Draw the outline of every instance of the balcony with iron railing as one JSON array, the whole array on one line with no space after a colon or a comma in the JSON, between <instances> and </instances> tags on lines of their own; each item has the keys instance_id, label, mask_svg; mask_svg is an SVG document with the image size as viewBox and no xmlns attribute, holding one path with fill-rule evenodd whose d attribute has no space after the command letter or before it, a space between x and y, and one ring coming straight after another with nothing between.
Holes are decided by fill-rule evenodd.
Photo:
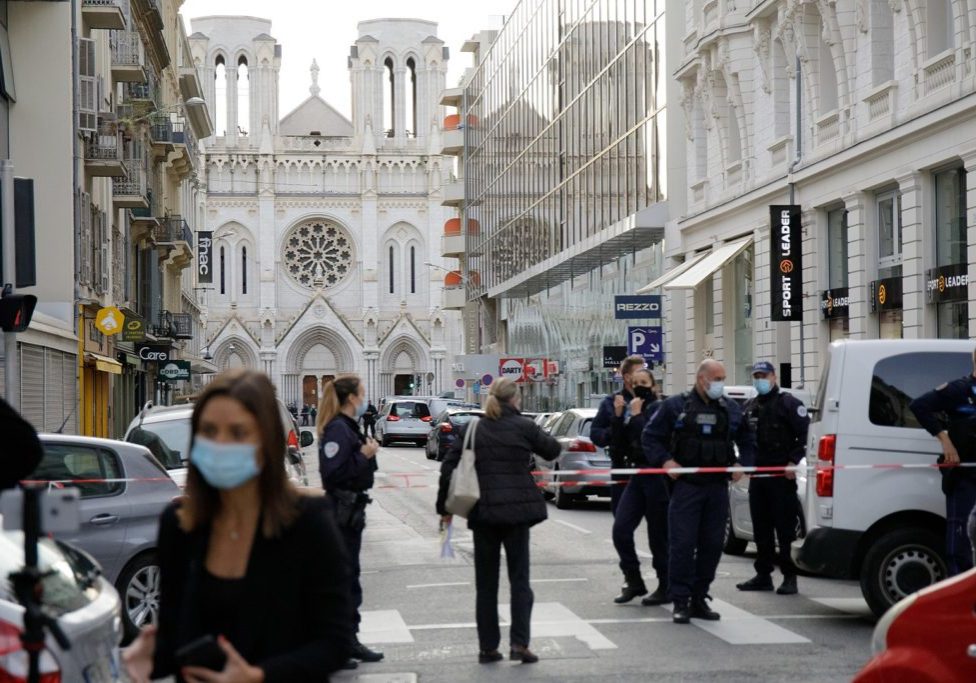
<instances>
[{"instance_id":1,"label":"balcony with iron railing","mask_svg":"<svg viewBox=\"0 0 976 683\"><path fill-rule=\"evenodd\" d=\"M156 241L156 234L163 220L159 215L155 193L150 189L146 192L147 206L131 209L129 213L130 238L133 243L145 246L155 245Z\"/></svg>"},{"instance_id":2,"label":"balcony with iron railing","mask_svg":"<svg viewBox=\"0 0 976 683\"><path fill-rule=\"evenodd\" d=\"M82 0L82 18L89 29L98 29L118 30L126 28L126 20L120 0Z\"/></svg>"},{"instance_id":3,"label":"balcony with iron railing","mask_svg":"<svg viewBox=\"0 0 976 683\"><path fill-rule=\"evenodd\" d=\"M198 143L191 127L183 116L176 116L171 119L173 148L175 153L169 158L174 170L179 176L184 177L190 173L197 165Z\"/></svg>"},{"instance_id":4,"label":"balcony with iron railing","mask_svg":"<svg viewBox=\"0 0 976 683\"><path fill-rule=\"evenodd\" d=\"M144 116L159 108L160 102L160 93L158 81L151 71L147 69L145 82L139 83L126 83L123 92L123 103L131 105L135 116Z\"/></svg>"},{"instance_id":5,"label":"balcony with iron railing","mask_svg":"<svg viewBox=\"0 0 976 683\"><path fill-rule=\"evenodd\" d=\"M85 167L89 175L99 177L120 177L126 175L126 167L124 163L122 154L123 148L122 137L117 125L114 121L102 121L96 133L91 134L85 141L84 148Z\"/></svg>"},{"instance_id":6,"label":"balcony with iron railing","mask_svg":"<svg viewBox=\"0 0 976 683\"><path fill-rule=\"evenodd\" d=\"M171 215L162 219L160 225L156 231L156 241L159 246L167 247L169 251L167 258L167 264L172 264L178 271L189 265L193 258L192 241L192 232L184 218L178 215Z\"/></svg>"},{"instance_id":7,"label":"balcony with iron railing","mask_svg":"<svg viewBox=\"0 0 976 683\"><path fill-rule=\"evenodd\" d=\"M131 209L145 209L149 207L147 172L148 163L143 159L128 159L126 163L127 172L126 176L113 178L113 204L116 209L124 208Z\"/></svg>"},{"instance_id":8,"label":"balcony with iron railing","mask_svg":"<svg viewBox=\"0 0 976 683\"><path fill-rule=\"evenodd\" d=\"M151 325L153 335L159 338L178 339L193 339L193 320L191 315L187 313L174 313L164 310L159 312L156 325Z\"/></svg>"},{"instance_id":9,"label":"balcony with iron railing","mask_svg":"<svg viewBox=\"0 0 976 683\"><path fill-rule=\"evenodd\" d=\"M134 31L112 31L110 40L112 77L117 82L125 82L144 83L148 79L144 65L144 53L140 35Z\"/></svg>"},{"instance_id":10,"label":"balcony with iron railing","mask_svg":"<svg viewBox=\"0 0 976 683\"><path fill-rule=\"evenodd\" d=\"M155 114L150 119L149 133L154 155L160 158L165 158L173 149L174 136L173 125L169 115L163 114Z\"/></svg>"}]
</instances>

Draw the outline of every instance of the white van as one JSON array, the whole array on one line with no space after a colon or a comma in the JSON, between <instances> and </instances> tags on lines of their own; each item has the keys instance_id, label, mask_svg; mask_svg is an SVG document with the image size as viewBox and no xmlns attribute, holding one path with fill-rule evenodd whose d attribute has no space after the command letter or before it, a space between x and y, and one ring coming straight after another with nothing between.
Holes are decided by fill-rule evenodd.
<instances>
[{"instance_id":1,"label":"white van","mask_svg":"<svg viewBox=\"0 0 976 683\"><path fill-rule=\"evenodd\" d=\"M798 567L835 578L859 578L864 597L875 614L880 615L899 599L946 577L945 544L945 498L941 489L941 474L937 468L901 469L842 469L850 465L934 464L941 453L939 442L920 427L909 407L910 401L945 382L971 374L974 342L963 340L927 340L838 341L831 344L811 415L807 459L810 464L836 465L839 469L817 471L808 478L805 510L807 534L793 544L792 553Z\"/></svg>"}]
</instances>

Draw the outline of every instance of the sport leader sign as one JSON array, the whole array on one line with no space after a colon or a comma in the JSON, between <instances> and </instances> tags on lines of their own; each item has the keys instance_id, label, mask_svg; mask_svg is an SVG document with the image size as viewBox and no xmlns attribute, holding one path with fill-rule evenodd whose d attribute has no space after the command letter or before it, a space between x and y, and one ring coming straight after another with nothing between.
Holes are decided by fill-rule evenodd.
<instances>
[{"instance_id":1,"label":"sport leader sign","mask_svg":"<svg viewBox=\"0 0 976 683\"><path fill-rule=\"evenodd\" d=\"M800 205L771 205L770 209L771 221L771 280L770 285L771 295L771 321L802 321L802 269Z\"/></svg>"}]
</instances>

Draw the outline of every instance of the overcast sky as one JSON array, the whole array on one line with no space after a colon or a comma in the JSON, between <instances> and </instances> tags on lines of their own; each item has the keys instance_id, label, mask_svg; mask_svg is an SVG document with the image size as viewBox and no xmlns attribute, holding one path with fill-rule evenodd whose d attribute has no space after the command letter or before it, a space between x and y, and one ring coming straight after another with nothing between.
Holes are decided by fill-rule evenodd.
<instances>
[{"instance_id":1,"label":"overcast sky","mask_svg":"<svg viewBox=\"0 0 976 683\"><path fill-rule=\"evenodd\" d=\"M474 3L443 0L415 0L409 3L398 0L331 0L324 2L299 0L186 0L181 10L189 34L191 18L212 15L247 15L270 19L272 23L272 34L283 48L280 82L280 110L282 117L309 96L311 62L315 57L321 70L319 81L322 97L347 116L351 114L350 83L347 68L349 49L358 36L357 23L364 20L391 17L416 18L437 21L438 35L451 50L447 86L456 85L464 69L471 65L472 55L460 52L461 44L479 30L500 27L503 16L509 15L519 0L478 0Z\"/></svg>"}]
</instances>

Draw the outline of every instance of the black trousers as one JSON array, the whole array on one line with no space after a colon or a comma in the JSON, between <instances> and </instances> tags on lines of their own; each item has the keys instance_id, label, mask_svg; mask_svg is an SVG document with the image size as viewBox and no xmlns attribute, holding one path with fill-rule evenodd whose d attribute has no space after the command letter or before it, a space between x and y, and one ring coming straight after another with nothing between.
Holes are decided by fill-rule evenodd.
<instances>
[{"instance_id":1,"label":"black trousers","mask_svg":"<svg viewBox=\"0 0 976 683\"><path fill-rule=\"evenodd\" d=\"M363 529L355 530L340 525L341 533L345 542L346 549L350 583L349 587L354 607L356 631L358 633L361 620L360 610L363 600L363 592L360 580L361 567L360 563Z\"/></svg>"},{"instance_id":2,"label":"black trousers","mask_svg":"<svg viewBox=\"0 0 976 683\"><path fill-rule=\"evenodd\" d=\"M692 597L703 597L707 594L716 572L722 554L723 540L729 510L728 483L720 475L715 481L709 480L699 483L691 483L679 477L672 491L669 508L669 575L671 596L676 600L686 600Z\"/></svg>"},{"instance_id":3,"label":"black trousers","mask_svg":"<svg viewBox=\"0 0 976 683\"><path fill-rule=\"evenodd\" d=\"M646 520L649 547L652 554L652 563L660 583L667 586L668 582L668 514L669 492L663 475L642 475L631 478L624 489L615 514L612 530L613 543L620 559L620 568L624 573L640 571L640 563L636 550L634 535L642 520Z\"/></svg>"},{"instance_id":4,"label":"black trousers","mask_svg":"<svg viewBox=\"0 0 976 683\"><path fill-rule=\"evenodd\" d=\"M529 525L476 525L473 530L476 588L476 616L479 644L481 651L496 650L501 642L498 608L500 557L501 546L505 548L511 595L511 617L510 644L527 647L529 643L531 614L534 598L530 585L529 554Z\"/></svg>"},{"instance_id":5,"label":"black trousers","mask_svg":"<svg viewBox=\"0 0 976 683\"><path fill-rule=\"evenodd\" d=\"M755 542L757 547L757 558L754 564L757 574L770 576L774 569L774 560L778 560L779 567L784 576L795 576L797 571L791 557L791 545L796 537L796 527L799 510L796 481L780 477L759 477L750 479L749 488L749 501Z\"/></svg>"},{"instance_id":6,"label":"black trousers","mask_svg":"<svg viewBox=\"0 0 976 683\"><path fill-rule=\"evenodd\" d=\"M375 429L375 420L363 420L363 432L364 436L370 436L374 438L376 434Z\"/></svg>"}]
</instances>

